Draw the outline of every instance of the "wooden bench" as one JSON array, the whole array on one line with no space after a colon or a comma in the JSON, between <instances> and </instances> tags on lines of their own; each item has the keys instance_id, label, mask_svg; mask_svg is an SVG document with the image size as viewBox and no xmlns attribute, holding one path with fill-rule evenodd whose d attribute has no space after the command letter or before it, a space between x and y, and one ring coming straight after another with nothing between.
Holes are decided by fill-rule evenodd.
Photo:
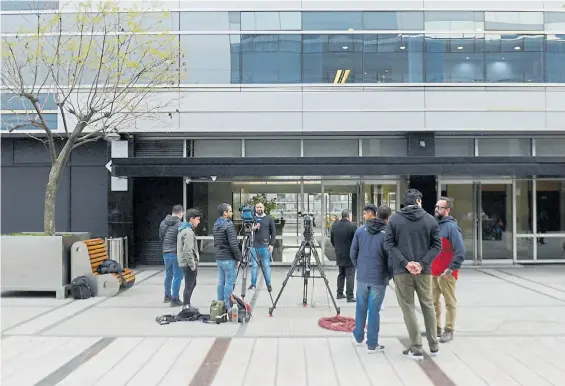
<instances>
[{"instance_id":1,"label":"wooden bench","mask_svg":"<svg viewBox=\"0 0 565 386\"><path fill-rule=\"evenodd\" d=\"M130 268L124 268L121 274L116 273L102 274L98 273L98 267L105 261L109 259L106 246L105 240L100 238L75 242L71 249L71 279L81 276L87 276L96 296L113 296L121 289L131 287L135 282L135 274Z\"/></svg>"}]
</instances>

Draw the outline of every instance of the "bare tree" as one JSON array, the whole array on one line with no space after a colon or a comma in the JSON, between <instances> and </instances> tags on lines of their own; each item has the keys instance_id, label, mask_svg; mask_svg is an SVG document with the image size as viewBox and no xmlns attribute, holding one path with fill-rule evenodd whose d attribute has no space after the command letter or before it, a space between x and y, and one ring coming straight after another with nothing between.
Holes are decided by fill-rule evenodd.
<instances>
[{"instance_id":1,"label":"bare tree","mask_svg":"<svg viewBox=\"0 0 565 386\"><path fill-rule=\"evenodd\" d=\"M51 166L45 192L44 233L51 235L56 232L55 219L56 195L64 169L73 150L80 146L100 139L125 127L134 127L137 120L155 118L157 112L171 102L152 97L157 93L178 84L181 58L178 36L164 32L170 30L170 16L168 12L159 10L155 4L145 9L120 9L116 0L77 2L72 13L56 10L49 13L38 12L24 15L26 23L18 33L2 34L2 91L9 94L3 100L12 113L2 124L10 130L22 130L44 143L50 154ZM49 109L55 109L58 114L58 125L48 119L54 111Z\"/></svg>"}]
</instances>

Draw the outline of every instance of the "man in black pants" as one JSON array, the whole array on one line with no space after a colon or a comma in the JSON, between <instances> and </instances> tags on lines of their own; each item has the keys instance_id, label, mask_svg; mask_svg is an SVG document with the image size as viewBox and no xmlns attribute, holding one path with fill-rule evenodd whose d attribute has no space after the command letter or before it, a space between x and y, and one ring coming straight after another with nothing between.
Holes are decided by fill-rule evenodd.
<instances>
[{"instance_id":1,"label":"man in black pants","mask_svg":"<svg viewBox=\"0 0 565 386\"><path fill-rule=\"evenodd\" d=\"M350 251L353 239L356 232L357 228L352 222L352 214L350 210L346 209L342 211L341 220L335 221L332 226L330 240L335 249L336 257L336 261L339 268L339 272L337 280L337 299L342 299L347 297L347 302L355 302L354 291L355 268L350 257ZM346 288L346 296L343 295L345 281L347 283Z\"/></svg>"},{"instance_id":2,"label":"man in black pants","mask_svg":"<svg viewBox=\"0 0 565 386\"><path fill-rule=\"evenodd\" d=\"M196 209L190 209L186 212L185 221L179 228L177 239L177 252L179 267L184 271L185 285L183 296L183 309L191 308L191 297L196 284L196 280L198 271L197 268L199 261L199 256L198 245L194 229L200 224L201 213Z\"/></svg>"}]
</instances>

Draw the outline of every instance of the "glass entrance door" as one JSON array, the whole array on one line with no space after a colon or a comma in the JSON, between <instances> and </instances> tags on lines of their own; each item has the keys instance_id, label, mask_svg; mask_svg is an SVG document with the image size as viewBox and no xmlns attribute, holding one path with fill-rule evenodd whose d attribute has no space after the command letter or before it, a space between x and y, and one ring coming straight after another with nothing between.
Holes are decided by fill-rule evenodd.
<instances>
[{"instance_id":1,"label":"glass entrance door","mask_svg":"<svg viewBox=\"0 0 565 386\"><path fill-rule=\"evenodd\" d=\"M456 219L462 231L466 250L466 259L479 264L486 260L513 259L513 228L512 181L504 180L442 180L440 184L440 195L449 197L454 200L454 207L450 214Z\"/></svg>"}]
</instances>

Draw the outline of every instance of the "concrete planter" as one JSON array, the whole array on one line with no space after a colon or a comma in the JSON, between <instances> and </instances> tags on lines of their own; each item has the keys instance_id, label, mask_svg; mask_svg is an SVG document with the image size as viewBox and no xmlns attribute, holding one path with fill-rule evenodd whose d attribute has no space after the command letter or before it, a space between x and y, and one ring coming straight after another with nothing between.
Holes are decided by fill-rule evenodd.
<instances>
[{"instance_id":1,"label":"concrete planter","mask_svg":"<svg viewBox=\"0 0 565 386\"><path fill-rule=\"evenodd\" d=\"M35 235L7 236L1 236L1 280L1 291L55 291L57 298L64 298L66 293L65 288L70 282L70 248L74 242L91 238L89 233L65 233L64 235L48 236Z\"/></svg>"}]
</instances>

